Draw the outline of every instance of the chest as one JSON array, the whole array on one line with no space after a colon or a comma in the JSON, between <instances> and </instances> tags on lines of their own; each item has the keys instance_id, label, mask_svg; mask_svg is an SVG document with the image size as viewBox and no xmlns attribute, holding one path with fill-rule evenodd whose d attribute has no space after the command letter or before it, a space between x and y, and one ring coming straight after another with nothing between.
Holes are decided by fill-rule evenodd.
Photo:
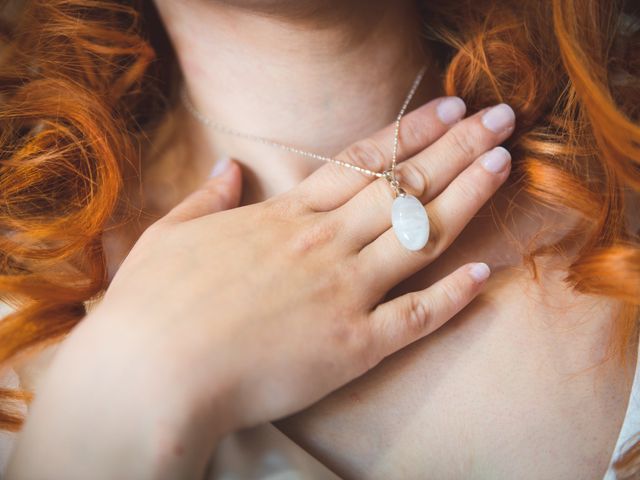
<instances>
[{"instance_id":1,"label":"chest","mask_svg":"<svg viewBox=\"0 0 640 480\"><path fill-rule=\"evenodd\" d=\"M505 272L496 274L484 294L439 331L391 357L360 379L340 390L308 410L279 424L284 432L345 478L398 478L400 471L403 478L536 478L603 478L625 413L633 371L606 357L610 319L615 313L612 304L596 299L549 297L525 276Z\"/></svg>"}]
</instances>

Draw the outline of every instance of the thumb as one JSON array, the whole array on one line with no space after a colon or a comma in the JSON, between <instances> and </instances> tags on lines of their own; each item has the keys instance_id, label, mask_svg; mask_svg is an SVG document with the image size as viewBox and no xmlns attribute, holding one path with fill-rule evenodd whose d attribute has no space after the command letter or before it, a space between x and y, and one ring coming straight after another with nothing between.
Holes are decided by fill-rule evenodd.
<instances>
[{"instance_id":1,"label":"thumb","mask_svg":"<svg viewBox=\"0 0 640 480\"><path fill-rule=\"evenodd\" d=\"M217 162L207 182L189 195L171 210L161 221L168 222L183 222L210 214L238 207L241 198L242 184L242 173L238 164L227 157Z\"/></svg>"}]
</instances>

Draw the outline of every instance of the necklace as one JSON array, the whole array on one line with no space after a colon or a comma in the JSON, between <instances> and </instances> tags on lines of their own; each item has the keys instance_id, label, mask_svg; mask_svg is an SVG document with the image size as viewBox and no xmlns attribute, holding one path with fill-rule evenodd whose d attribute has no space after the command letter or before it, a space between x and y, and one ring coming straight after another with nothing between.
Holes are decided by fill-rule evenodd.
<instances>
[{"instance_id":1,"label":"necklace","mask_svg":"<svg viewBox=\"0 0 640 480\"><path fill-rule=\"evenodd\" d=\"M389 183L395 198L392 207L392 225L395 233L402 245L409 250L420 250L426 245L429 235L429 224L427 214L421 202L415 197L406 193L401 187L396 175L397 157L399 142L400 123L426 72L426 66L423 66L417 74L398 114L395 121L393 150L390 168L382 172L377 172L334 158L311 152L267 138L233 129L214 121L199 111L192 103L187 93L185 85L180 89L180 98L187 111L200 123L220 133L234 136L279 149L305 157L319 160L355 170L363 174L379 178L385 178Z\"/></svg>"}]
</instances>

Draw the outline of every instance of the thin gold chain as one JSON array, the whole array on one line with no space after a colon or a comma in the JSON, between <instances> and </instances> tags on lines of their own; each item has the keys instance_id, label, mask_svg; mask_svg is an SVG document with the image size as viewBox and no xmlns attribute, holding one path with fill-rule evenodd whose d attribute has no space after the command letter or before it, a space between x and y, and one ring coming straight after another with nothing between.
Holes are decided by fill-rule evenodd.
<instances>
[{"instance_id":1,"label":"thin gold chain","mask_svg":"<svg viewBox=\"0 0 640 480\"><path fill-rule=\"evenodd\" d=\"M397 161L400 125L401 120L408 106L415 94L426 72L426 66L423 66L416 77L395 121L394 141L391 168L383 172L377 172L334 158L311 152L264 137L236 130L215 122L200 112L193 104L188 95L184 83L180 91L180 96L183 104L193 117L201 123L221 133L230 135L242 138L276 148L305 157L332 163L355 170L361 173L379 178L383 177L388 179L397 195L401 190L395 177L395 169Z\"/></svg>"}]
</instances>

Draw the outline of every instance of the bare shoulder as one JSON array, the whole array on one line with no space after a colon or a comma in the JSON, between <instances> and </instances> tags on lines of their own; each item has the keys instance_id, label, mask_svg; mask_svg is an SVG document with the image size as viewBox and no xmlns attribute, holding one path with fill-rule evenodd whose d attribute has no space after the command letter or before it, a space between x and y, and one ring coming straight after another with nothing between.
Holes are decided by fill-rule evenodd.
<instances>
[{"instance_id":1,"label":"bare shoulder","mask_svg":"<svg viewBox=\"0 0 640 480\"><path fill-rule=\"evenodd\" d=\"M511 269L495 274L482 296L436 333L387 359L371 372L303 412L278 424L280 429L345 478L396 478L401 471L403 478L441 478L601 479L607 468L625 412L634 370L606 356L612 317L616 314L616 305L606 299L577 295L564 286L560 274L551 274L538 284L524 271Z\"/></svg>"}]
</instances>

